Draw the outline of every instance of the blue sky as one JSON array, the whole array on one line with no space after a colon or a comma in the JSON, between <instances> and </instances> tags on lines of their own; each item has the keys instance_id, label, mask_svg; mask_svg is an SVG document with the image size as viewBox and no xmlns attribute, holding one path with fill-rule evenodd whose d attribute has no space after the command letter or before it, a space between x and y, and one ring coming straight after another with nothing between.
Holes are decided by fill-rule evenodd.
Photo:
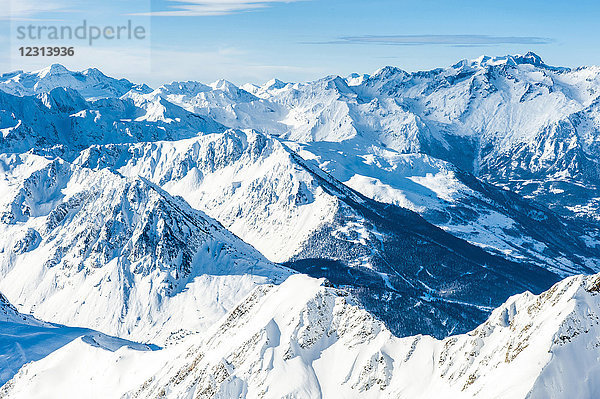
<instances>
[{"instance_id":1,"label":"blue sky","mask_svg":"<svg viewBox=\"0 0 600 399\"><path fill-rule=\"evenodd\" d=\"M237 83L249 82L260 83L273 77L288 81L311 80L328 74L371 73L384 65L394 65L407 70L419 70L450 65L463 58L475 58L480 55L502 55L535 51L549 64L568 66L600 64L600 34L595 27L600 19L600 3L596 1L576 1L568 2L528 0L480 1L452 0L393 1L319 0L282 1L240 0L187 0L183 1L147 0L84 2L73 0L51 0L42 4L31 0L8 0L11 16L2 21L4 36L0 41L3 52L9 53L0 66L4 72L13 69L32 69L53 62L60 62L73 69L95 66L111 74L156 85L167 81L189 79L208 81L224 78ZM150 36L144 43L112 42L89 48L84 44L75 44L77 57L70 59L16 56L18 43L10 39L19 24L79 23L84 18L101 25L115 24L130 18L148 28Z\"/></svg>"}]
</instances>

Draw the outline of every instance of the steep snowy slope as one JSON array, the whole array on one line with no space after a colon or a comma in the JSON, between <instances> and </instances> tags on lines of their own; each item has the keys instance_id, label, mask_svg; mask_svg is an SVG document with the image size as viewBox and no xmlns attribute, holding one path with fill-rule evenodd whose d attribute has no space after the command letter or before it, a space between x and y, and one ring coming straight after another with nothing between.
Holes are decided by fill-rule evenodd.
<instances>
[{"instance_id":1,"label":"steep snowy slope","mask_svg":"<svg viewBox=\"0 0 600 399\"><path fill-rule=\"evenodd\" d=\"M401 206L417 212L430 222L459 237L490 251L517 262L532 262L565 276L575 273L590 273L599 270L597 240L600 231L596 225L559 217L545 207L507 191L481 181L447 162L422 154L400 154L394 151L373 146L363 147L341 143L318 143L302 144L286 141L288 145L309 162L319 167L349 187L377 201Z\"/></svg>"},{"instance_id":2,"label":"steep snowy slope","mask_svg":"<svg viewBox=\"0 0 600 399\"><path fill-rule=\"evenodd\" d=\"M19 313L0 292L0 385L2 385L15 375L24 364L42 359L75 339L80 339L88 344L93 345L104 350L113 351L125 346L135 351L150 350L149 346L137 344L132 342L112 337L87 329L66 327L41 321L32 316Z\"/></svg>"},{"instance_id":3,"label":"steep snowy slope","mask_svg":"<svg viewBox=\"0 0 600 399\"><path fill-rule=\"evenodd\" d=\"M18 323L27 325L42 326L45 324L40 321L29 315L25 315L18 312L16 308L12 305L4 295L0 293L0 322L7 323Z\"/></svg>"},{"instance_id":4,"label":"steep snowy slope","mask_svg":"<svg viewBox=\"0 0 600 399\"><path fill-rule=\"evenodd\" d=\"M600 275L568 278L539 296L527 293L513 297L493 312L487 321L471 332L439 341L427 336L396 338L379 322L338 291L323 286L318 281L296 274L280 285L265 285L258 287L206 334L190 336L185 342L156 352L134 352L125 350L109 353L75 341L42 360L26 366L1 391L7 398L74 397L80 392L90 393L92 397L182 397L307 398L324 397L367 398L422 398L441 397L466 398L591 398L600 394L600 368L598 364L598 337L600 333ZM53 390L50 394L45 388L54 378ZM131 369L138 371L134 376L124 371Z\"/></svg>"},{"instance_id":5,"label":"steep snowy slope","mask_svg":"<svg viewBox=\"0 0 600 399\"><path fill-rule=\"evenodd\" d=\"M580 276L563 281L540 296L525 294L514 297L493 313L489 320L468 334L455 336L439 341L423 336L400 339L394 337L380 324L345 298L334 295L332 291L297 276L276 289L251 296L199 345L193 347L133 393L141 396L153 396L162 390L173 397L193 393L257 397L391 397L429 398L444 393L448 396L487 398L593 397L600 392L597 342L600 325L600 304L598 293L600 275L585 278ZM289 299L289 291L303 292L302 298ZM579 369L582 373L564 372Z\"/></svg>"},{"instance_id":6,"label":"steep snowy slope","mask_svg":"<svg viewBox=\"0 0 600 399\"><path fill-rule=\"evenodd\" d=\"M404 119L365 108L362 100L375 81L372 77L352 86L342 78L329 77L313 83L291 85L276 81L244 91L223 80L207 86L191 82L167 85L152 93L130 91L119 98L85 101L76 91L61 88L33 97L16 97L4 93L3 150L19 152L35 148L36 153L73 159L84 149L76 164L86 167L107 168L133 179L140 175L209 214L275 262L289 262L292 267L352 289L371 311L384 318L395 333L404 334L421 331L443 336L453 331L466 331L486 316L488 309L524 288L539 292L561 276L597 270L597 229L555 217L552 213L482 183L449 164L423 155L403 155L394 150L406 151L415 146L389 142L388 150L376 145L377 129L361 127L343 115L353 115L372 122L383 118L401 130ZM172 104L167 98L199 113L212 102L219 111L239 102L245 111L261 109L254 119L263 121L269 105L263 100L270 95L283 107L309 119L318 113L321 122L300 123L282 135L311 143L282 142L260 133L233 131L205 135L226 128ZM505 262L443 235L413 215L398 209L396 205L406 206L454 234L510 260ZM20 204L9 203L3 216L9 220L27 218L28 209L20 210ZM414 224L426 226L427 243L418 254L400 249L420 244L420 231L412 230ZM37 246L39 239L34 228L20 234L27 245ZM390 209L343 188L339 181L378 201L393 204ZM398 308L413 308L408 317L391 311ZM497 288L491 294L481 295L487 283ZM94 144L141 142L153 143L99 146ZM378 82L385 80L389 71L381 71ZM512 261L525 263L521 270ZM456 252L456 246L470 250ZM347 131L345 122L355 127Z\"/></svg>"},{"instance_id":7,"label":"steep snowy slope","mask_svg":"<svg viewBox=\"0 0 600 399\"><path fill-rule=\"evenodd\" d=\"M256 132L230 130L222 134L213 134L182 141L144 143L128 145L93 146L81 153L74 163L81 166L99 170L107 168L129 177L141 176L152 181L171 193L182 197L195 208L205 211L233 232L258 249L273 261L280 262L288 260L315 229L326 221L331 220L335 207L335 199L323 191L309 173L291 159L290 154L280 143Z\"/></svg>"},{"instance_id":8,"label":"steep snowy slope","mask_svg":"<svg viewBox=\"0 0 600 399\"><path fill-rule=\"evenodd\" d=\"M414 213L399 207L375 202L348 188L313 165L309 164L279 141L256 132L231 130L223 134L207 135L183 141L127 145L92 146L74 161L76 165L97 170L109 169L129 177L142 176L161 186L173 195L181 196L194 207L205 212L274 261L285 262L294 269L327 279L354 292L368 309L384 320L395 333L403 335L425 332L442 337L453 331L466 331L485 319L491 307L500 304L509 296L527 289L540 292L559 279L557 275L529 263L516 264L489 254L434 227Z\"/></svg>"},{"instance_id":9,"label":"steep snowy slope","mask_svg":"<svg viewBox=\"0 0 600 399\"><path fill-rule=\"evenodd\" d=\"M598 169L596 147L597 130L593 123L593 113L586 112L598 99L599 70L596 66L571 70L549 67L533 54L522 57L512 56L494 58L484 57L474 61L464 61L446 69L413 74L390 69L381 71L365 82L361 93L394 98L420 119L428 131L439 133L444 140L430 141L419 139L421 151L446 159L489 180L542 200L568 215L571 201L592 196L597 184ZM560 190L566 191L564 196L551 196ZM581 184L587 187L587 191L580 188ZM418 129L419 135L426 129Z\"/></svg>"},{"instance_id":10,"label":"steep snowy slope","mask_svg":"<svg viewBox=\"0 0 600 399\"><path fill-rule=\"evenodd\" d=\"M470 171L475 162L463 149L470 148L473 135L462 126L457 134L456 115L452 114L441 128L433 127L441 117L427 117L437 107L445 107L455 113L457 98L465 98L466 82L478 82L492 72L500 75L489 86L498 82L512 68L528 78L536 74L526 72L527 68L541 68L554 75L565 75L571 71L546 66L532 54L525 57L482 58L474 61L464 61L448 69L412 74L386 67L371 77L351 78L328 77L312 83L288 84L274 80L262 86L244 85L245 90L225 81L205 85L195 82L176 82L161 87L152 93L130 91L120 100L115 99L91 106L58 91L41 99L48 108L72 110L87 108L57 123L53 121L33 128L26 125L27 118L4 118L4 149L15 151L71 143L79 149L97 142L126 142L191 137L201 132L219 131L218 126L197 122L171 101L198 114L209 115L230 126L254 128L309 143L302 145L290 140L286 143L305 158L318 160L319 166L336 178L370 198L407 207L419 213L429 221L470 242L513 260L533 262L564 275L575 272L590 272L597 269L594 252L598 251L599 228L583 223L560 221L542 207L532 206L514 196L508 201L497 201L507 194L484 185L450 164L422 155L404 156L398 152L425 152L447 158ZM520 192L552 205L556 199L573 211L592 210L597 190L590 184L556 183L570 186L566 192L547 180L529 180L517 181ZM595 113L593 103L578 124L588 148L594 148ZM580 86L581 74L574 73L569 83L577 87L564 95L574 96ZM62 147L44 151L70 158ZM412 106L428 96L432 98L429 105ZM34 140L40 132L65 132L57 138L47 133ZM511 104L512 98L503 94L500 105ZM514 122L515 118L500 113L496 118ZM542 230L561 231L549 237L538 232ZM475 90L472 101L492 101L486 98L477 100L479 91ZM501 90L513 90L509 84L502 83ZM504 139L506 146L514 142L512 136ZM549 189L540 191L536 188L540 182ZM39 74L32 73L30 78L40 80ZM461 117L472 115L464 110ZM589 96L579 100L591 101Z\"/></svg>"},{"instance_id":11,"label":"steep snowy slope","mask_svg":"<svg viewBox=\"0 0 600 399\"><path fill-rule=\"evenodd\" d=\"M419 213L429 221L468 241L513 260L534 262L564 275L597 270L598 226L587 223L562 220L540 206L482 184L468 174L474 174L533 198L567 216L588 214L594 220L594 205L600 197L595 182L594 163L564 160L579 157L561 135L554 144L538 141L540 129L572 114L579 133L576 145L588 153L594 151L598 125L597 106L593 93L598 83L596 67L584 68L574 71L546 66L534 53L523 56L512 56L463 61L449 68L410 74L396 68L384 68L371 76L343 78L332 76L308 83L288 84L274 80L262 86L244 85L242 89L225 82L209 86L194 82L176 83L159 88L156 92L192 111L202 114L227 112L218 120L230 126L256 129L285 137L289 146L308 160L317 160L320 168L370 198L407 207ZM536 160L522 158L545 151L546 155ZM531 93L524 97L516 95L525 85ZM568 177L567 169L588 170ZM553 81L557 82L548 93L541 89ZM539 234L543 230L560 231L555 235ZM520 155L510 155L511 148L521 149ZM441 161L423 153L447 160L457 165ZM549 153L555 147L555 162ZM509 171L518 163L519 171Z\"/></svg>"},{"instance_id":12,"label":"steep snowy slope","mask_svg":"<svg viewBox=\"0 0 600 399\"><path fill-rule=\"evenodd\" d=\"M598 67L590 67L571 71L546 66L533 53L523 57L513 56L462 62L449 68L410 74L394 68L383 68L359 86L344 86L342 80L336 79L338 89L330 89L332 100L315 102L309 109L322 109L312 120L317 130L310 134L292 132L290 138L295 140L340 141L339 137L351 137L355 140L365 139L374 144L402 152L422 152L451 162L462 169L542 201L569 215L578 214L568 207L581 201L593 200L598 183L597 140L594 105L597 101L600 80ZM314 100L308 87L299 101L305 109L310 107L306 102ZM343 133L332 131L327 125L348 126ZM317 122L326 114L327 124ZM564 196L551 195L564 189ZM348 111L340 114L339 110L347 105ZM323 87L322 83L315 82L312 86ZM289 102L286 97L280 101Z\"/></svg>"},{"instance_id":13,"label":"steep snowy slope","mask_svg":"<svg viewBox=\"0 0 600 399\"><path fill-rule=\"evenodd\" d=\"M355 142L365 149L369 144L405 153L424 153L450 162L464 170L542 202L563 214L597 220L598 194L598 97L600 82L599 67L586 67L573 70L548 66L534 53L523 56L487 57L462 61L448 68L410 73L391 67L383 68L371 76L327 77L314 82L289 84L274 80L262 86L245 85L241 89L226 81L205 85L195 82L176 82L161 87L153 93L198 114L210 116L230 127L256 129L300 142ZM39 72L5 74L3 84L8 92L21 95L43 92L56 87L71 87L82 92L86 87L115 86L118 81L94 72L70 72L57 64ZM37 90L16 90L22 80ZM123 89L111 91L114 98L123 94L132 86L127 85ZM149 93L146 89L139 89L135 93Z\"/></svg>"},{"instance_id":14,"label":"steep snowy slope","mask_svg":"<svg viewBox=\"0 0 600 399\"><path fill-rule=\"evenodd\" d=\"M514 293L544 291L566 274L598 272L600 234L594 222L598 200L599 68L564 69L547 66L534 54L464 61L449 68L413 73L387 67L370 76L330 77L299 85L275 81L241 88L223 80L207 86L192 82L168 84L154 91L93 72L75 73L56 65L39 72L2 75L0 83L0 288L1 325L0 361L11 358L2 378L9 378L27 359L43 359L27 366L1 390L0 397L47 397L51 385L56 396L137 397L284 397L431 397L445 391L453 397L547 397L551 391L567 396L598 396L598 276L568 278L540 296L521 294L490 313ZM81 326L137 341L166 345L160 352L140 353L108 338L108 348ZM81 328L39 325L33 316ZM36 343L22 355L20 342ZM516 191L510 192L483 182L479 178Z\"/></svg>"},{"instance_id":15,"label":"steep snowy slope","mask_svg":"<svg viewBox=\"0 0 600 399\"><path fill-rule=\"evenodd\" d=\"M125 178L108 170L94 171L72 166L60 160L48 161L32 155L1 155L2 163L9 172L2 183L2 223L0 227L0 290L23 311L54 322L91 328L110 334L142 341L164 342L170 338L205 328L221 316L257 284L278 281L291 272L269 262L258 252L202 213L191 208L182 200L171 196L143 178Z\"/></svg>"}]
</instances>

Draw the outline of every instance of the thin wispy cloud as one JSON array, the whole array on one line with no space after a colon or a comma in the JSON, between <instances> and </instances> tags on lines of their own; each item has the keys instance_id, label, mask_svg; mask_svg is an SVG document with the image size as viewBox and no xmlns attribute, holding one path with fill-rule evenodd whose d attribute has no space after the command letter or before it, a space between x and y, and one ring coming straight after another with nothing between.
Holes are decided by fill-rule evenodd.
<instances>
[{"instance_id":1,"label":"thin wispy cloud","mask_svg":"<svg viewBox=\"0 0 600 399\"><path fill-rule=\"evenodd\" d=\"M33 0L0 0L0 8L5 11L0 16L0 20L29 20L36 19L34 16L46 13L61 12L69 12L68 4L61 1L49 1L41 2Z\"/></svg>"},{"instance_id":2,"label":"thin wispy cloud","mask_svg":"<svg viewBox=\"0 0 600 399\"><path fill-rule=\"evenodd\" d=\"M167 10L158 10L145 13L139 13L134 15L169 16L173 17L184 16L214 16L225 15L265 8L273 5L277 3L290 3L304 0L170 0L173 5L169 6Z\"/></svg>"},{"instance_id":3,"label":"thin wispy cloud","mask_svg":"<svg viewBox=\"0 0 600 399\"><path fill-rule=\"evenodd\" d=\"M378 35L366 35L362 36L345 36L333 41L323 42L313 42L310 44L372 44L387 45L410 46L443 45L441 46L463 46L467 47L478 46L488 46L506 44L541 45L554 43L553 39L544 37L522 36L502 36L480 35Z\"/></svg>"}]
</instances>

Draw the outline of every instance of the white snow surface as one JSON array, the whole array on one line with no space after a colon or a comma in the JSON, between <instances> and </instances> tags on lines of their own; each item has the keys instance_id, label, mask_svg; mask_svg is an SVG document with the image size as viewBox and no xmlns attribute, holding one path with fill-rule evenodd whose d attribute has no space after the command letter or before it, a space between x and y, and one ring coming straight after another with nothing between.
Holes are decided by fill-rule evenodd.
<instances>
[{"instance_id":1,"label":"white snow surface","mask_svg":"<svg viewBox=\"0 0 600 399\"><path fill-rule=\"evenodd\" d=\"M107 76L95 68L90 68L80 72L73 72L59 64L54 64L38 71L30 72L17 71L0 75L0 90L20 96L31 95L48 92L58 87L68 88L76 90L85 98L92 99L111 97L118 97L133 89L142 92L150 92L150 88L144 85L140 86L134 84L125 79L115 79Z\"/></svg>"},{"instance_id":2,"label":"white snow surface","mask_svg":"<svg viewBox=\"0 0 600 399\"><path fill-rule=\"evenodd\" d=\"M212 328L203 333L190 336L177 345L153 352L139 352L124 348L111 352L75 340L42 360L26 365L1 391L6 398L77 397L83 393L88 397L164 397L331 398L429 398L434 397L463 398L594 398L600 393L600 368L598 364L598 337L600 333L600 275L570 277L538 296L527 293L515 296L493 312L488 320L470 333L450 337L441 341L425 336L396 338L380 323L341 293L323 286L322 281L295 274L279 285L263 285L256 288Z\"/></svg>"},{"instance_id":3,"label":"white snow surface","mask_svg":"<svg viewBox=\"0 0 600 399\"><path fill-rule=\"evenodd\" d=\"M308 83L285 83L274 79L262 85L236 85L223 80L208 84L190 81L166 84L153 91L135 89L113 95L109 102L95 102L66 120L32 128L49 132L66 122L75 127L71 135L58 139L59 143L95 144L186 139L207 132L223 131L211 119L230 127L259 130L267 137L279 137L289 147L342 182L373 199L406 207L421 214L429 221L470 242L514 260L536 262L564 276L586 271L567 257L545 256L540 249L549 245L523 231L521 221L456 177L456 166L534 198L543 198L547 205L582 218L597 218L594 184L585 174L598 174L580 158L581 152L594 164L598 121L598 67L587 67L574 70L549 67L535 54L489 58L462 61L448 68L411 74L388 66L371 75L331 76ZM286 205L286 212L305 214L306 218L284 217L285 213L265 206L265 202L250 195L251 210L258 217L237 217L236 212L251 213L238 207L248 202L247 189L232 190L249 175L269 174L253 184L267 186L286 176L276 176L278 171L287 172L288 167L262 171L259 162L242 160L234 167L239 170L230 182L233 201L221 187L218 199L207 199L216 193L206 186L222 186L229 176L218 173L193 177L184 164L178 185L144 167L143 176L211 215L274 261L284 261L294 254L299 244L325 217L317 212L299 212ZM30 73L5 74L0 86L4 91L24 95L17 82L26 81L41 88L34 93L45 97L43 90L68 87L83 93L95 84L80 76L100 76L98 71L71 72L56 64L44 70ZM21 144L30 139L28 121L14 120L2 127L6 139ZM573 204L563 202L579 195L560 195L582 187L589 187L590 195ZM171 156L194 163L194 156L177 155L174 148L169 155L159 150L162 164L168 165ZM66 103L65 94L55 90L46 103ZM308 228L295 234L288 230L295 219ZM581 260L592 270L599 270L594 258ZM140 161L131 160L139 166L127 167L125 173L138 173ZM194 114L212 118L201 121L189 117ZM123 112L131 101L135 111ZM511 229L496 228L499 220ZM457 207L468 208L468 212L457 212Z\"/></svg>"},{"instance_id":4,"label":"white snow surface","mask_svg":"<svg viewBox=\"0 0 600 399\"><path fill-rule=\"evenodd\" d=\"M27 363L39 360L43 358L74 340L79 339L88 344L110 352L125 346L135 351L150 350L151 347L109 336L89 329L68 327L44 322L29 315L19 313L0 292L0 384L4 384L17 373L20 368Z\"/></svg>"},{"instance_id":5,"label":"white snow surface","mask_svg":"<svg viewBox=\"0 0 600 399\"><path fill-rule=\"evenodd\" d=\"M372 75L330 76L308 83L285 83L274 80L261 86L251 85L236 86L224 80L208 85L195 82L177 82L159 87L153 92L193 112L211 117L229 127L255 129L299 143L341 143L345 153L362 156L377 152L382 148L401 153L422 153L454 163L461 168L496 183L527 194L526 182L538 184L545 182L550 186L563 183L597 185L599 145L597 134L599 123L600 68L594 66L571 69L547 66L536 54L530 53L523 56L481 57L475 60L464 60L450 67L411 73L392 67L384 67ZM596 207L572 213L561 198L549 197L550 204L567 214L598 218ZM553 188L542 185L538 194L550 194Z\"/></svg>"}]
</instances>

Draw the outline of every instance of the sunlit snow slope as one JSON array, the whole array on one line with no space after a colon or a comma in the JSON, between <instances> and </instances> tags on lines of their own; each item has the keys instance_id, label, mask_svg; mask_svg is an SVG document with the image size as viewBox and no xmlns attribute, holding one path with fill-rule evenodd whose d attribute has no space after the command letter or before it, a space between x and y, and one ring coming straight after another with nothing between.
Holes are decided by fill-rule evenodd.
<instances>
[{"instance_id":1,"label":"sunlit snow slope","mask_svg":"<svg viewBox=\"0 0 600 399\"><path fill-rule=\"evenodd\" d=\"M367 398L424 398L439 397L466 398L594 398L600 393L600 377L598 339L600 335L600 275L565 279L538 297L528 293L513 297L493 312L487 321L471 332L439 341L427 336L396 338L381 324L340 292L323 286L320 281L296 274L280 285L265 285L257 288L216 325L204 334L191 336L182 344L154 352L137 352L123 349L113 353L76 340L42 360L26 366L1 391L4 397L75 397L74 392L87 394L91 397L182 397L313 398L324 397Z\"/></svg>"},{"instance_id":2,"label":"sunlit snow slope","mask_svg":"<svg viewBox=\"0 0 600 399\"><path fill-rule=\"evenodd\" d=\"M1 293L0 295L0 384L3 384L13 377L22 366L30 362L39 360L75 340L80 340L88 345L107 351L113 352L124 346L133 351L147 351L154 347L139 344L110 336L88 329L67 327L38 320L32 316L19 313Z\"/></svg>"}]
</instances>

